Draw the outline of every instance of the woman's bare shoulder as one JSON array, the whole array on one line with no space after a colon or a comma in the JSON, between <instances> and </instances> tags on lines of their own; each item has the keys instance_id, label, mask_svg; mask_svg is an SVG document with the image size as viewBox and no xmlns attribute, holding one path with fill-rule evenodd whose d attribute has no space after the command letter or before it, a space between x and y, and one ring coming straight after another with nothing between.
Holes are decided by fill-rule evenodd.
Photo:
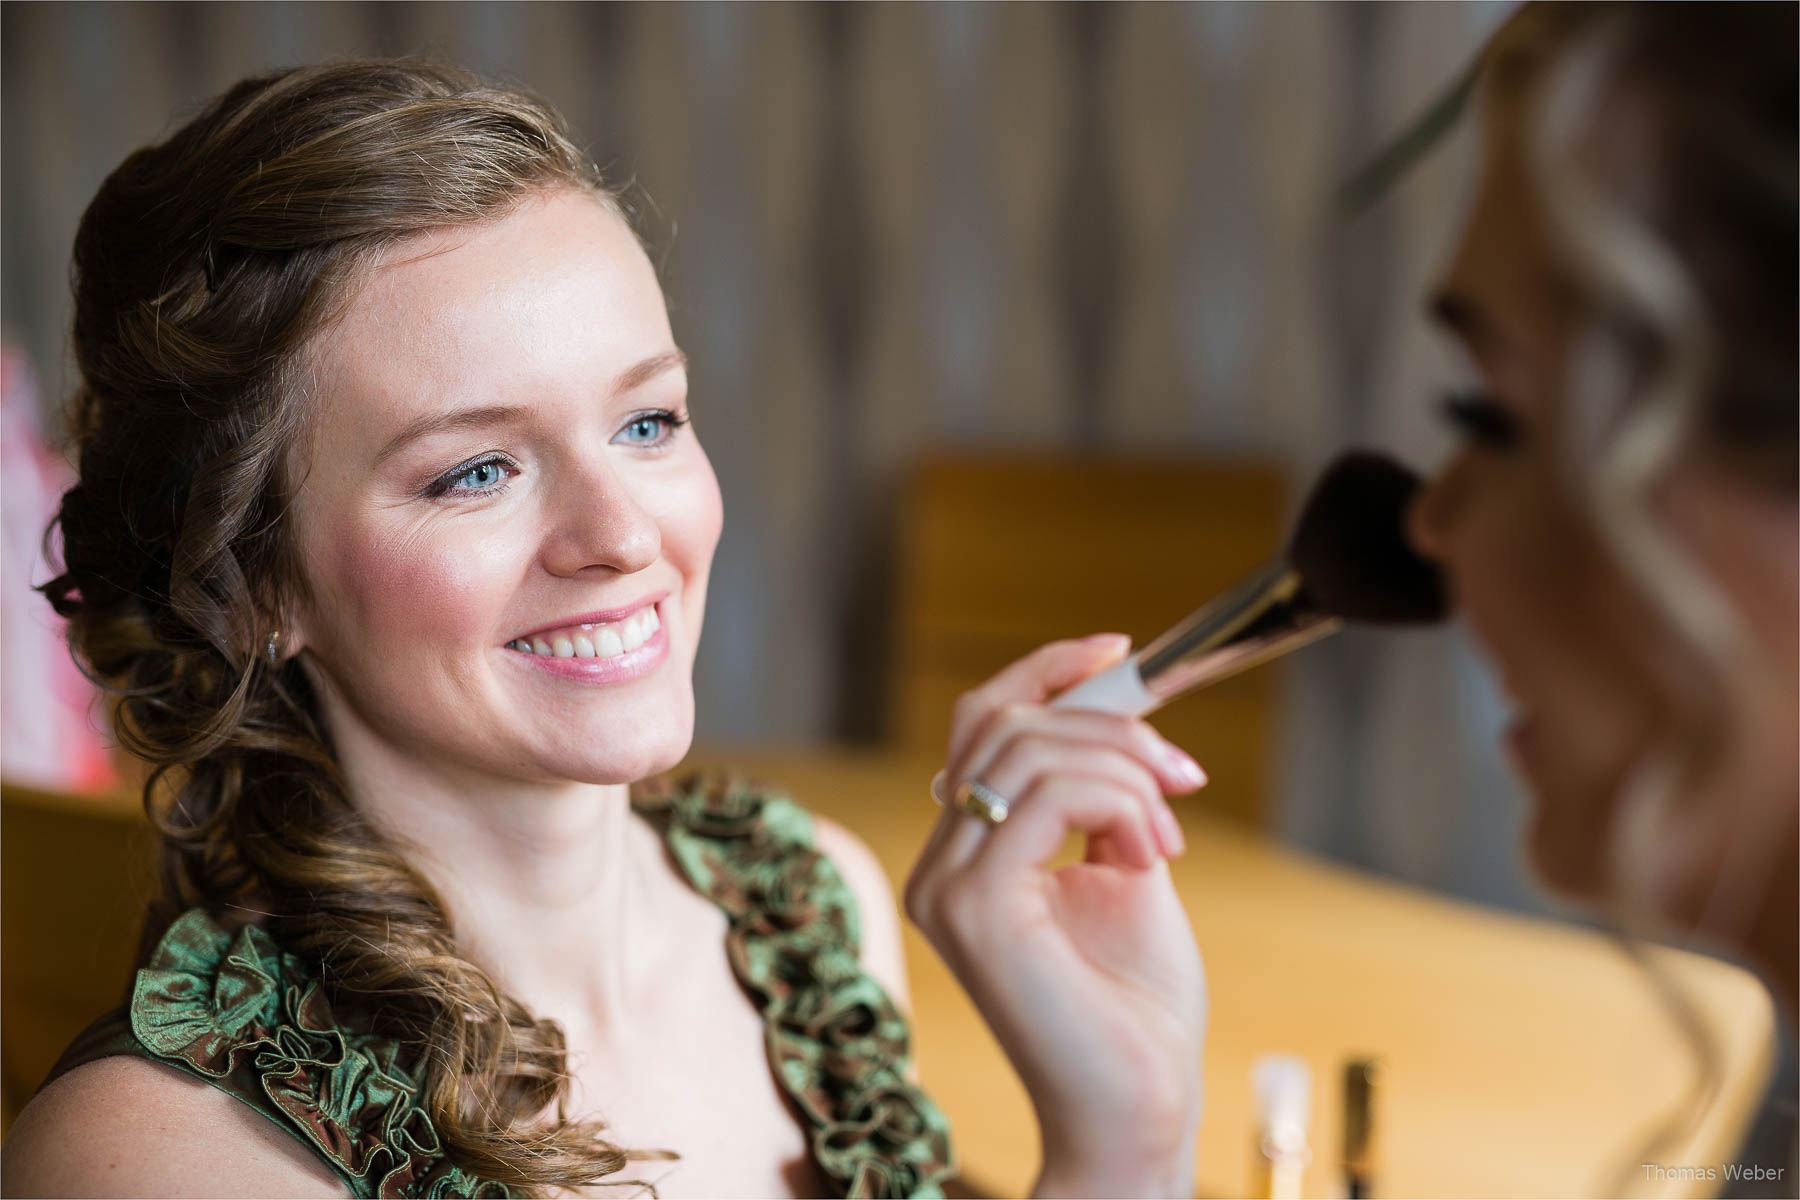
<instances>
[{"instance_id":1,"label":"woman's bare shoulder","mask_svg":"<svg viewBox=\"0 0 1800 1200\"><path fill-rule=\"evenodd\" d=\"M305 1145L235 1098L175 1068L128 1056L113 1056L81 1065L44 1088L18 1115L0 1152L0 1170L7 1195L58 1196L252 1196L343 1197L351 1194L341 1179Z\"/></svg>"}]
</instances>

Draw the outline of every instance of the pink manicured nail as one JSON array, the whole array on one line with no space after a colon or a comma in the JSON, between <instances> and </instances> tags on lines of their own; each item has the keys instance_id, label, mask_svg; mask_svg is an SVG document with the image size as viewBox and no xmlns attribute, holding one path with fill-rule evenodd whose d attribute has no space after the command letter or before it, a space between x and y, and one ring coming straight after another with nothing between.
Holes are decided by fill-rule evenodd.
<instances>
[{"instance_id":1,"label":"pink manicured nail","mask_svg":"<svg viewBox=\"0 0 1800 1200\"><path fill-rule=\"evenodd\" d=\"M1165 759L1171 772L1180 780L1190 788L1197 788L1202 786L1208 781L1205 772L1193 758L1171 744L1165 743Z\"/></svg>"},{"instance_id":2,"label":"pink manicured nail","mask_svg":"<svg viewBox=\"0 0 1800 1200\"><path fill-rule=\"evenodd\" d=\"M1159 835L1163 845L1165 857L1176 857L1185 851L1185 839L1178 821L1167 806L1158 806L1156 810L1156 820L1159 827Z\"/></svg>"}]
</instances>

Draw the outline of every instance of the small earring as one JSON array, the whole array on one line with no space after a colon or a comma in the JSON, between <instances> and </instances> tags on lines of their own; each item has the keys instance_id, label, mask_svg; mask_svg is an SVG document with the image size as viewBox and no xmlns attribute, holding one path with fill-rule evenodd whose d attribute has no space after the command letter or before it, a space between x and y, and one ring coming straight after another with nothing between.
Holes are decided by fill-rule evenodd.
<instances>
[{"instance_id":1,"label":"small earring","mask_svg":"<svg viewBox=\"0 0 1800 1200\"><path fill-rule=\"evenodd\" d=\"M269 633L266 645L266 653L269 665L274 668L280 665L279 655L280 631L276 630Z\"/></svg>"}]
</instances>

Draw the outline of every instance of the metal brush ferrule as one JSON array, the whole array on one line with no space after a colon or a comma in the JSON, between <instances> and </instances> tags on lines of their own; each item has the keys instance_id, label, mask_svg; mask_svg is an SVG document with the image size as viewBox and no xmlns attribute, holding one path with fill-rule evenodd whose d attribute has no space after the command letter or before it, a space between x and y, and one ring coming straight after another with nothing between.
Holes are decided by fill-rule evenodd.
<instances>
[{"instance_id":1,"label":"metal brush ferrule","mask_svg":"<svg viewBox=\"0 0 1800 1200\"><path fill-rule=\"evenodd\" d=\"M1143 688L1164 702L1187 690L1225 678L1337 631L1342 620L1318 613L1306 598L1299 574L1283 560L1276 560L1266 565L1236 587L1213 600L1156 639L1135 656Z\"/></svg>"}]
</instances>

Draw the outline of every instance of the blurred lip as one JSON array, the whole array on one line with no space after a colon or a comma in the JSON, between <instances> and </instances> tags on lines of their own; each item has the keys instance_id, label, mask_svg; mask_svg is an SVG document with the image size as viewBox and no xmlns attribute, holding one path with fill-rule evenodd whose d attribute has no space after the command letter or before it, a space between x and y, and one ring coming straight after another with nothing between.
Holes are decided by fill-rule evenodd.
<instances>
[{"instance_id":1,"label":"blurred lip","mask_svg":"<svg viewBox=\"0 0 1800 1200\"><path fill-rule=\"evenodd\" d=\"M1505 728L1503 735L1503 744L1509 756L1521 767L1526 763L1536 742L1537 721L1531 714L1516 714Z\"/></svg>"},{"instance_id":2,"label":"blurred lip","mask_svg":"<svg viewBox=\"0 0 1800 1200\"><path fill-rule=\"evenodd\" d=\"M1482 656L1490 666L1495 686L1509 709L1509 717L1501 735L1504 747L1515 760L1522 760L1525 752L1535 742L1534 731L1537 724L1535 707L1525 696L1524 690L1519 686L1517 676L1504 659L1494 648L1494 644L1465 613L1465 623Z\"/></svg>"},{"instance_id":3,"label":"blurred lip","mask_svg":"<svg viewBox=\"0 0 1800 1200\"><path fill-rule=\"evenodd\" d=\"M508 643L522 638L527 639L574 626L610 623L620 621L647 606L658 604L669 595L668 589L623 606L564 617L507 639Z\"/></svg>"}]
</instances>

